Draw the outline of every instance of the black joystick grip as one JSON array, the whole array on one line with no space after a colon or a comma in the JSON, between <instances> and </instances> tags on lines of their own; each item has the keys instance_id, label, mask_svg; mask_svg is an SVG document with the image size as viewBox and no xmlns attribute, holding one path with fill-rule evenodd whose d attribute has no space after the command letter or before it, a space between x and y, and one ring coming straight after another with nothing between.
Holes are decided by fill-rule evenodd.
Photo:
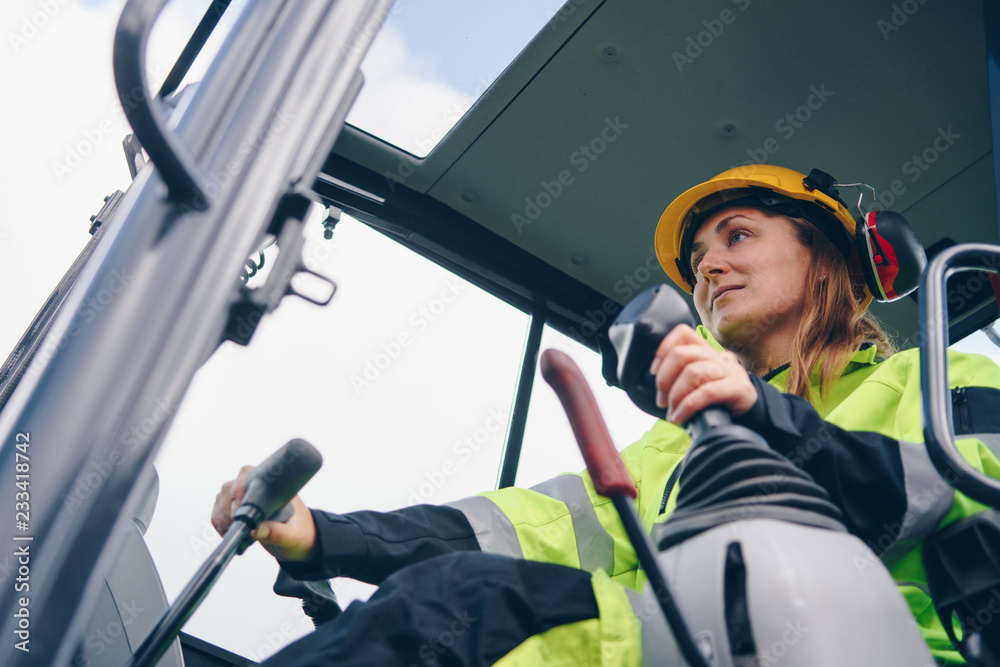
<instances>
[{"instance_id":1,"label":"black joystick grip","mask_svg":"<svg viewBox=\"0 0 1000 667\"><path fill-rule=\"evenodd\" d=\"M644 291L627 304L609 328L608 336L617 354L617 380L620 386L640 409L656 417L665 418L666 410L657 406L655 401L656 393L654 378L649 372L656 351L663 338L678 324L695 325L687 304L677 292L665 285L660 285Z\"/></svg>"},{"instance_id":2,"label":"black joystick grip","mask_svg":"<svg viewBox=\"0 0 1000 667\"><path fill-rule=\"evenodd\" d=\"M643 291L627 304L609 328L608 337L617 354L617 382L635 404L645 412L659 418L666 418L666 410L656 405L655 378L649 371L657 349L665 336L677 325L684 324L694 328L695 322L687 303L679 293L664 284ZM723 408L709 408L694 416L688 423L689 430L700 432L712 426L730 423L729 415Z\"/></svg>"},{"instance_id":3,"label":"black joystick grip","mask_svg":"<svg viewBox=\"0 0 1000 667\"><path fill-rule=\"evenodd\" d=\"M251 506L256 509L261 519L288 520L281 511L322 465L322 456L314 446L302 439L293 439L286 444L253 469L248 475L246 481L246 491L241 505L241 509Z\"/></svg>"}]
</instances>

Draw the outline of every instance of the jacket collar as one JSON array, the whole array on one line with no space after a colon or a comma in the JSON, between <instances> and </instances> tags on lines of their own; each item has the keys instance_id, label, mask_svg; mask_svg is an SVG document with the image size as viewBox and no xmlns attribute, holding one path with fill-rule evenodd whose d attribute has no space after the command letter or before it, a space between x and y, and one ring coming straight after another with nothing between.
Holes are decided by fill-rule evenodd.
<instances>
[{"instance_id":1,"label":"jacket collar","mask_svg":"<svg viewBox=\"0 0 1000 667\"><path fill-rule=\"evenodd\" d=\"M844 376L863 368L869 367L881 362L883 359L876 356L877 348L873 343L865 342L853 356L843 371ZM787 380L787 372L790 364L784 364L769 371L762 377L764 381L783 389ZM725 350L714 338L710 332L702 325L698 325L696 331L704 337L709 344L720 350ZM814 372L813 384L818 386L818 378Z\"/></svg>"}]
</instances>

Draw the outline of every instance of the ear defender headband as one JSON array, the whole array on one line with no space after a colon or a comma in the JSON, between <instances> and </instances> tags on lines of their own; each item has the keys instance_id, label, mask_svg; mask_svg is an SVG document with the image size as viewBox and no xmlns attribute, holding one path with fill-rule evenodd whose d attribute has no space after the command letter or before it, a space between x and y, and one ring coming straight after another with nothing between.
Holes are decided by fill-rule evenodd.
<instances>
[{"instance_id":1,"label":"ear defender headband","mask_svg":"<svg viewBox=\"0 0 1000 667\"><path fill-rule=\"evenodd\" d=\"M867 288L875 300L882 303L895 301L911 293L918 287L921 275L927 263L926 253L912 228L901 213L875 210L864 212L861 207L864 188L870 189L875 203L875 190L871 186L859 183L837 184L831 176L814 168L802 183L808 188L812 187L836 196L836 187L857 187L861 193L857 205L862 214L857 220L854 243L858 250L858 255Z\"/></svg>"},{"instance_id":2,"label":"ear defender headband","mask_svg":"<svg viewBox=\"0 0 1000 667\"><path fill-rule=\"evenodd\" d=\"M691 246L696 232L706 219L720 210L736 206L749 206L772 211L780 215L808 220L829 239L849 263L857 261L864 276L866 293L865 308L873 298L880 302L890 302L906 296L916 288L926 263L926 255L913 230L900 213L872 210L855 219L839 195L836 187L857 187L871 190L874 202L874 189L862 183L840 184L830 175L815 168L806 176L793 170L769 165L749 165L729 170L687 191L674 200L661 217L656 231L655 244L658 258L666 273L685 291L691 294L696 280L689 263Z\"/></svg>"}]
</instances>

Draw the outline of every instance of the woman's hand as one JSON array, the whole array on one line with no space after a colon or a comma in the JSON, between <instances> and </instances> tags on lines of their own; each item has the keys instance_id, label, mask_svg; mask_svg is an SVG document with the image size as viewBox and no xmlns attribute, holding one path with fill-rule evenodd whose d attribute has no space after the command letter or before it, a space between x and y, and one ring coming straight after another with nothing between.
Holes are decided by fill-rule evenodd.
<instances>
[{"instance_id":1,"label":"woman's hand","mask_svg":"<svg viewBox=\"0 0 1000 667\"><path fill-rule=\"evenodd\" d=\"M668 408L667 419L678 424L683 424L701 410L714 405L727 407L734 417L746 413L757 401L757 392L747 373L734 354L717 350L688 325L677 325L660 343L650 370L654 374L657 391L657 406Z\"/></svg>"},{"instance_id":2,"label":"woman's hand","mask_svg":"<svg viewBox=\"0 0 1000 667\"><path fill-rule=\"evenodd\" d=\"M317 549L315 524L310 511L297 495L291 500L295 512L287 522L265 521L251 534L266 550L279 560L286 561L304 561L312 557ZM211 520L214 527L220 535L224 534L233 522L233 516L239 508L246 490L246 476L254 467L244 465L236 479L223 484L213 506Z\"/></svg>"}]
</instances>

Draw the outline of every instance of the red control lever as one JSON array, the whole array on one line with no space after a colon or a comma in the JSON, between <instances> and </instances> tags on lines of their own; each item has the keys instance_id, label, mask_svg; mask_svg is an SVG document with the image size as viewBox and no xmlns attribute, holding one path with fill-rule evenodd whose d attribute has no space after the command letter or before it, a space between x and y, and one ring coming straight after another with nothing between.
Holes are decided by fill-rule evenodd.
<instances>
[{"instance_id":1,"label":"red control lever","mask_svg":"<svg viewBox=\"0 0 1000 667\"><path fill-rule=\"evenodd\" d=\"M687 664L693 667L709 667L709 663L696 644L670 592L666 578L656 559L654 547L645 531L632 499L636 499L637 491L635 485L615 447L592 392L576 363L562 351L549 349L543 352L540 359L540 367L543 377L554 389L566 412L596 490L602 496L610 498L621 519L626 532L635 550L640 565L645 571L668 625Z\"/></svg>"},{"instance_id":2,"label":"red control lever","mask_svg":"<svg viewBox=\"0 0 1000 667\"><path fill-rule=\"evenodd\" d=\"M637 497L637 490L614 444L595 398L579 368L569 356L558 350L550 349L543 352L540 359L540 368L543 377L556 393L566 412L597 493L605 497L627 495L633 499Z\"/></svg>"}]
</instances>

